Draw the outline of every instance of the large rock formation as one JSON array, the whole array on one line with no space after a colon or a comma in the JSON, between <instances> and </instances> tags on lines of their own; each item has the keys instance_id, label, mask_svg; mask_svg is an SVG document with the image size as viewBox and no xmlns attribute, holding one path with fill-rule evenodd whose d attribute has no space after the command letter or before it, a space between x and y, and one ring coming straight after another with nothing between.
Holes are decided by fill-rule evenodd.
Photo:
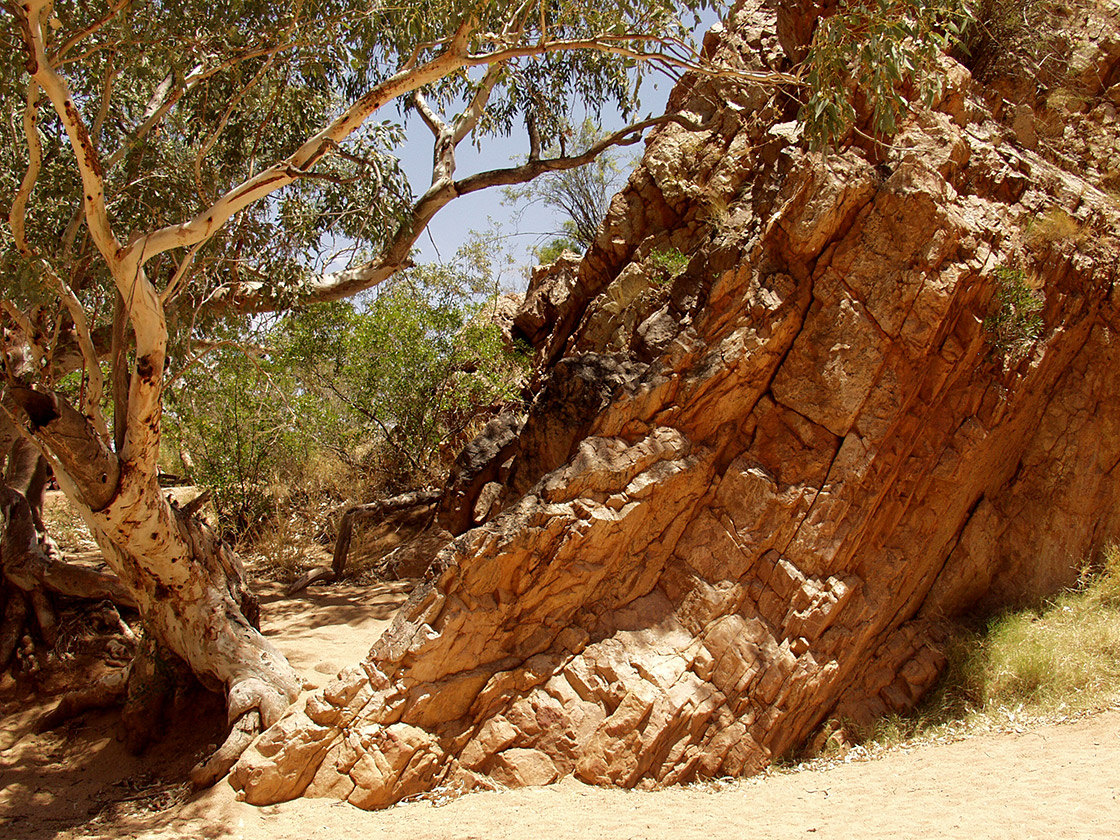
<instances>
[{"instance_id":1,"label":"large rock formation","mask_svg":"<svg viewBox=\"0 0 1120 840\"><path fill-rule=\"evenodd\" d=\"M595 784L651 786L756 770L800 743L827 717L862 719L911 706L933 683L945 658L938 649L946 617L1046 594L1073 580L1081 563L1120 528L1120 331L1117 202L1099 188L1117 139L1116 110L1099 96L1119 81L1120 40L1080 44L1090 91L1056 134L1031 152L1016 135L1013 106L997 121L992 92L947 58L941 102L914 115L888 147L859 136L822 156L805 150L788 93L711 79L683 81L669 105L706 126L700 134L670 125L655 136L585 259L539 273L516 324L539 348L545 365L528 417L496 419L462 457L438 518L452 539L436 554L429 576L367 658L268 731L235 768L232 780L253 803L306 795L344 798L363 808L381 807L439 784L463 787L548 783L568 773ZM774 13L750 1L706 45L729 60L757 65L781 62ZM1032 290L1045 302L1040 329L999 300Z\"/></svg>"}]
</instances>

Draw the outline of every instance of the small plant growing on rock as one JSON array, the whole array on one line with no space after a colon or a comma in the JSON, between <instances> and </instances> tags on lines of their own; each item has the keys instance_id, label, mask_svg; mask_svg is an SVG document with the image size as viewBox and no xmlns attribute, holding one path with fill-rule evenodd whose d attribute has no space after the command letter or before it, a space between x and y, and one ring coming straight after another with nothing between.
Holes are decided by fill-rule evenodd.
<instances>
[{"instance_id":1,"label":"small plant growing on rock","mask_svg":"<svg viewBox=\"0 0 1120 840\"><path fill-rule=\"evenodd\" d=\"M1021 270L999 266L996 270L997 290L994 309L984 321L984 326L990 338L993 349L1006 363L1014 363L1020 359L1041 334L1044 324L1041 314L1044 304L1042 294L1028 285Z\"/></svg>"},{"instance_id":2,"label":"small plant growing on rock","mask_svg":"<svg viewBox=\"0 0 1120 840\"><path fill-rule=\"evenodd\" d=\"M1076 241L1082 238L1083 232L1081 224L1066 211L1058 207L1051 207L1028 226L1026 238L1028 246L1037 249L1056 242L1071 241Z\"/></svg>"},{"instance_id":3,"label":"small plant growing on rock","mask_svg":"<svg viewBox=\"0 0 1120 840\"><path fill-rule=\"evenodd\" d=\"M683 272L691 259L677 248L654 250L648 258L654 269L654 279L663 283L668 282Z\"/></svg>"},{"instance_id":4,"label":"small plant growing on rock","mask_svg":"<svg viewBox=\"0 0 1120 840\"><path fill-rule=\"evenodd\" d=\"M728 199L718 194L707 198L704 204L702 219L708 223L717 235L724 235L732 228L732 215Z\"/></svg>"}]
</instances>

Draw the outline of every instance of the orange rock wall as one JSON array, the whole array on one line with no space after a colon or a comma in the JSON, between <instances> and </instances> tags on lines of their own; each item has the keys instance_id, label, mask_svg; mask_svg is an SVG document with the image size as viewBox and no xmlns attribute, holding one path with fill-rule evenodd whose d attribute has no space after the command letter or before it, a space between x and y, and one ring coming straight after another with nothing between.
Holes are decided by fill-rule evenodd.
<instances>
[{"instance_id":1,"label":"orange rock wall","mask_svg":"<svg viewBox=\"0 0 1120 840\"><path fill-rule=\"evenodd\" d=\"M913 706L939 675L944 621L957 613L1038 597L1073 581L1081 564L1120 530L1120 348L1117 281L1118 206L1085 176L1018 145L964 68L946 58L944 96L936 108L915 114L889 148L857 139L823 155L805 151L786 93L711 80L685 80L669 105L706 125L697 135L672 124L656 134L585 258L537 275L519 322L547 363L527 419L495 421L455 475L441 516L454 538L436 555L429 577L367 659L264 735L233 771L232 781L255 803L313 794L378 808L441 784L463 788L547 783L569 773L594 784L651 786L755 771L802 742L829 716L860 720ZM1001 269L1015 269L1045 296L1044 331L1008 358L995 353L984 319L992 312ZM746 3L706 47L735 62L778 62L773 15ZM1040 241L1030 222L1056 207L1077 222L1080 236ZM656 258L675 249L691 258L675 275Z\"/></svg>"}]
</instances>

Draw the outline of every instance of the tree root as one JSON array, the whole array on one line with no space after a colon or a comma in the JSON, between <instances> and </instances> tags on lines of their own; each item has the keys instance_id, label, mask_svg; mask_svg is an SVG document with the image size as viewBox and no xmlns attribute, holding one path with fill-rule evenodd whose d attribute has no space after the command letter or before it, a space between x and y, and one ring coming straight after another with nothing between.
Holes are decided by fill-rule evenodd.
<instances>
[{"instance_id":1,"label":"tree root","mask_svg":"<svg viewBox=\"0 0 1120 840\"><path fill-rule=\"evenodd\" d=\"M333 582L338 578L333 569L323 566L316 566L308 571L287 587L284 593L285 597L289 597L306 588L313 583L321 581L329 582Z\"/></svg>"},{"instance_id":2,"label":"tree root","mask_svg":"<svg viewBox=\"0 0 1120 840\"><path fill-rule=\"evenodd\" d=\"M54 596L87 600L108 600L123 606L136 607L135 600L117 576L64 561L48 535L40 530L35 506L20 492L0 480L0 602L4 610L0 623L0 670L7 668L24 636L37 637L49 648L54 648L58 638L58 618Z\"/></svg>"},{"instance_id":3,"label":"tree root","mask_svg":"<svg viewBox=\"0 0 1120 840\"><path fill-rule=\"evenodd\" d=\"M58 638L58 618L47 594L39 589L33 589L27 594L37 621L42 638L50 648L54 648Z\"/></svg>"},{"instance_id":4,"label":"tree root","mask_svg":"<svg viewBox=\"0 0 1120 840\"><path fill-rule=\"evenodd\" d=\"M40 718L36 724L36 731L43 732L53 729L87 711L107 708L118 705L122 702L127 690L130 668L126 667L109 674L97 680L90 686L64 695L55 707Z\"/></svg>"},{"instance_id":5,"label":"tree root","mask_svg":"<svg viewBox=\"0 0 1120 840\"><path fill-rule=\"evenodd\" d=\"M241 715L234 724L224 743L209 757L196 765L190 772L190 778L196 789L209 787L225 776L236 762L262 730L260 711L253 709Z\"/></svg>"},{"instance_id":6,"label":"tree root","mask_svg":"<svg viewBox=\"0 0 1120 840\"><path fill-rule=\"evenodd\" d=\"M157 644L148 636L142 639L131 664L127 687L127 694L122 711L126 748L135 755L141 753L151 741L154 734L160 730L167 704L179 688L194 683L194 677L186 663Z\"/></svg>"},{"instance_id":7,"label":"tree root","mask_svg":"<svg viewBox=\"0 0 1120 840\"><path fill-rule=\"evenodd\" d=\"M24 625L28 611L27 603L23 593L13 588L8 593L7 600L4 606L3 617L0 621L0 670L6 667L14 655L21 638Z\"/></svg>"}]
</instances>

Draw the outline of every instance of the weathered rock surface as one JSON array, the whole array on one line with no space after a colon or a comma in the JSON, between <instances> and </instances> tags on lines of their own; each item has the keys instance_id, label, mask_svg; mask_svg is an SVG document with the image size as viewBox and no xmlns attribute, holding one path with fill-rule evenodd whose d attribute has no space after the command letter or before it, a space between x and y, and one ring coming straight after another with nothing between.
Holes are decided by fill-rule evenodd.
<instances>
[{"instance_id":1,"label":"weathered rock surface","mask_svg":"<svg viewBox=\"0 0 1120 840\"><path fill-rule=\"evenodd\" d=\"M1074 580L1080 564L1120 530L1120 290L1116 289L1119 211L1091 175L1020 144L1011 125L997 122L966 69L946 59L943 102L913 117L889 148L860 140L823 156L805 151L786 94L709 80L682 82L669 104L707 126L699 135L670 125L656 136L582 262L539 275L515 322L550 361L526 419L498 419L463 456L438 519L453 538L436 555L428 577L366 659L263 736L236 767L231 780L254 803L317 794L377 808L437 785L466 787L547 783L568 773L595 784L652 786L759 770L833 715L861 720L912 706L939 675L944 620L958 613L1038 597ZM1020 279L1044 295L1043 329L999 353L986 326L1000 284ZM779 53L774 13L748 2L707 46L738 62L772 62ZM1102 102L1120 59L1108 40L1095 54ZM653 257L674 248L691 258L673 277ZM1094 137L1119 135L1114 114L1093 118ZM1039 223L1058 212L1070 222L1057 232Z\"/></svg>"}]
</instances>

